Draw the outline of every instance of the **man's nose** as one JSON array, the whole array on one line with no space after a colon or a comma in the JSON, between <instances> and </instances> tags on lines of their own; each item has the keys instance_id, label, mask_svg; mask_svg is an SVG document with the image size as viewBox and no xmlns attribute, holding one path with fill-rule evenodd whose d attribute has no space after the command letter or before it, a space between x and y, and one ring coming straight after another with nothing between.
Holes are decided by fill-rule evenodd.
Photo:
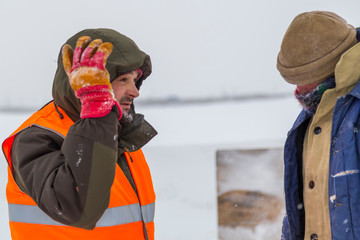
<instances>
[{"instance_id":1,"label":"man's nose","mask_svg":"<svg viewBox=\"0 0 360 240\"><path fill-rule=\"evenodd\" d=\"M128 93L131 97L136 98L140 95L139 91L136 86L135 83L131 83L128 89Z\"/></svg>"}]
</instances>

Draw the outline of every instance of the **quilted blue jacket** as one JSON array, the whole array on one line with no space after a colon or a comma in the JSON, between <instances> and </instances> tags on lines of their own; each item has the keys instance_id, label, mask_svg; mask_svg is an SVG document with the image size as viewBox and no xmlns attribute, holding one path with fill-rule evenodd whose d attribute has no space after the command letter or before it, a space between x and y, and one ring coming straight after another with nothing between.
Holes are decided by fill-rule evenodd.
<instances>
[{"instance_id":1,"label":"quilted blue jacket","mask_svg":"<svg viewBox=\"0 0 360 240\"><path fill-rule=\"evenodd\" d=\"M345 96L338 98L336 105L333 112L333 122L331 136L331 145L330 152L328 192L329 196L329 208L332 240L351 240L360 239L360 132L360 83L358 82L352 90ZM284 149L284 186L286 205L286 215L283 222L282 235L282 240L304 240L304 219L302 169L302 148L305 132L312 116L303 110L298 117L288 135Z\"/></svg>"}]
</instances>

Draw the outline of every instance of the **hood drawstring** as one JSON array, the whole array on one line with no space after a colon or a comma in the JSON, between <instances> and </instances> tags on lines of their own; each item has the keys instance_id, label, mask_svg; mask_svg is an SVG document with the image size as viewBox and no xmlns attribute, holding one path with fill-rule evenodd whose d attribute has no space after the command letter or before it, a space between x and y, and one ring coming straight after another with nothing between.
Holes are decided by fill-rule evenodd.
<instances>
[{"instance_id":1,"label":"hood drawstring","mask_svg":"<svg viewBox=\"0 0 360 240\"><path fill-rule=\"evenodd\" d=\"M133 161L132 157L128 149L124 147L124 149L128 154L131 160L132 163Z\"/></svg>"},{"instance_id":2,"label":"hood drawstring","mask_svg":"<svg viewBox=\"0 0 360 240\"><path fill-rule=\"evenodd\" d=\"M131 162L133 162L133 160L129 150L122 144L119 142L118 145L118 147L123 148L128 154L130 158Z\"/></svg>"},{"instance_id":3,"label":"hood drawstring","mask_svg":"<svg viewBox=\"0 0 360 240\"><path fill-rule=\"evenodd\" d=\"M62 113L58 110L58 107L56 103L54 102L53 101L55 108L56 111L59 115L60 119L64 119L64 117Z\"/></svg>"}]
</instances>

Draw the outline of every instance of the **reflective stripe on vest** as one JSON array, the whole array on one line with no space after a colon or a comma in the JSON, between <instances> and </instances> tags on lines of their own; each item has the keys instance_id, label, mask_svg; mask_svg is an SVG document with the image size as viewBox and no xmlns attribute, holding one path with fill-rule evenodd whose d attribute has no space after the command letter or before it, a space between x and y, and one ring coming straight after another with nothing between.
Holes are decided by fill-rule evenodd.
<instances>
[{"instance_id":1,"label":"reflective stripe on vest","mask_svg":"<svg viewBox=\"0 0 360 240\"><path fill-rule=\"evenodd\" d=\"M135 222L142 221L142 216L145 223L152 222L154 219L155 203L149 204L141 207L142 214L140 211L140 205L138 203L124 206L109 208L105 211L102 217L97 221L96 227L106 227L130 223ZM36 224L53 225L66 226L52 219L45 214L38 206L32 205L8 204L9 212L9 220L13 222L30 223Z\"/></svg>"}]
</instances>

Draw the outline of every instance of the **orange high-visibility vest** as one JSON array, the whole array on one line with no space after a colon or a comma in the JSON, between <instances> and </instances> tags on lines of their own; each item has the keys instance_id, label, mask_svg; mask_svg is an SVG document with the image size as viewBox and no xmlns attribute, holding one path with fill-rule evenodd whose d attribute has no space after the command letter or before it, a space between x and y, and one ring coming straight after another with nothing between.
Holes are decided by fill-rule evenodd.
<instances>
[{"instance_id":1,"label":"orange high-visibility vest","mask_svg":"<svg viewBox=\"0 0 360 240\"><path fill-rule=\"evenodd\" d=\"M138 193L138 197L126 177L118 165L116 165L115 178L111 189L109 206L97 223L93 230L88 230L64 225L55 221L46 215L37 205L32 198L20 190L15 182L12 174L11 151L12 146L15 136L21 131L29 127L35 126L46 129L59 135L65 137L73 122L62 109L58 108L58 110L65 117L61 120L53 102L51 102L43 108L35 113L28 119L13 133L3 142L2 148L8 162L8 183L6 189L6 194L9 207L9 216L11 235L13 240L25 239L30 240L68 239L85 240L113 239L130 240L145 239L154 240L154 223L155 197L150 172L144 156L141 150L130 153L125 153ZM130 160L130 155L133 160Z\"/></svg>"}]
</instances>

